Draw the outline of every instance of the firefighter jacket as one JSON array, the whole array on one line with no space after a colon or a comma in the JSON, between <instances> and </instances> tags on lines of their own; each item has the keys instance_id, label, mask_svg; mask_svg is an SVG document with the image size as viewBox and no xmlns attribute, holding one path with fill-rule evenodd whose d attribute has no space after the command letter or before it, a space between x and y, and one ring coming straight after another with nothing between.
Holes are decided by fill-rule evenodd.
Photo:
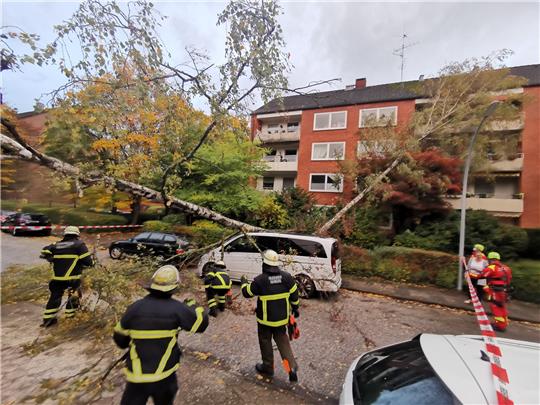
<instances>
[{"instance_id":1,"label":"firefighter jacket","mask_svg":"<svg viewBox=\"0 0 540 405\"><path fill-rule=\"evenodd\" d=\"M207 273L204 279L204 284L205 288L222 289L227 290L232 287L232 283L229 276L227 272L220 270L220 268L214 268L211 272Z\"/></svg>"},{"instance_id":2,"label":"firefighter jacket","mask_svg":"<svg viewBox=\"0 0 540 405\"><path fill-rule=\"evenodd\" d=\"M64 281L81 279L83 267L93 266L93 259L84 242L77 238L65 237L62 241L46 246L41 250L41 257L53 263L53 273L52 280L59 280Z\"/></svg>"},{"instance_id":3,"label":"firefighter jacket","mask_svg":"<svg viewBox=\"0 0 540 405\"><path fill-rule=\"evenodd\" d=\"M493 260L491 264L483 270L481 276L487 280L487 286L493 291L505 291L510 285L512 277L511 269L507 266L501 263L497 260Z\"/></svg>"},{"instance_id":4,"label":"firefighter jacket","mask_svg":"<svg viewBox=\"0 0 540 405\"><path fill-rule=\"evenodd\" d=\"M274 327L282 326L288 324L289 318L292 309L297 309L299 305L299 297L296 283L293 277L288 273L279 269L277 266L269 266L263 263L263 273L257 276L252 283L244 283L241 287L244 297L249 298L254 296L258 296L256 312L257 322L263 325Z\"/></svg>"},{"instance_id":5,"label":"firefighter jacket","mask_svg":"<svg viewBox=\"0 0 540 405\"><path fill-rule=\"evenodd\" d=\"M129 347L129 355L126 359L126 367L124 371L127 381L135 383L150 383L162 380L173 374L178 369L181 352L177 340L178 333L180 329L193 333L201 333L208 327L208 316L202 307L191 306L171 298L170 294L155 291L151 291L150 294L129 306L119 323L115 326L113 338L116 344L123 349Z\"/></svg>"}]
</instances>

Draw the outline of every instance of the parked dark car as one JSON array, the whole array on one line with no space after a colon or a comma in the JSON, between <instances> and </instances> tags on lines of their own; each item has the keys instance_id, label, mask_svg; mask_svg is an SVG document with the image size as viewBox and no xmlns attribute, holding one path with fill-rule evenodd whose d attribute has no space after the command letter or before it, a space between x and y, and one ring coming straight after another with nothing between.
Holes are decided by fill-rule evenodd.
<instances>
[{"instance_id":1,"label":"parked dark car","mask_svg":"<svg viewBox=\"0 0 540 405\"><path fill-rule=\"evenodd\" d=\"M110 244L109 251L110 257L114 259L120 259L125 255L145 255L169 257L183 252L185 248L189 245L189 242L183 240L172 234L157 232L144 232L130 239L117 241Z\"/></svg>"},{"instance_id":2,"label":"parked dark car","mask_svg":"<svg viewBox=\"0 0 540 405\"><path fill-rule=\"evenodd\" d=\"M36 227L51 226L51 222L47 216L42 214L28 213L14 213L5 217L1 224L3 226L7 226L14 227L11 229L3 229L4 232L10 232L14 236L27 233L39 233L47 236L51 234L51 228L47 229L39 229L41 228L33 229L22 229L16 227Z\"/></svg>"}]
</instances>

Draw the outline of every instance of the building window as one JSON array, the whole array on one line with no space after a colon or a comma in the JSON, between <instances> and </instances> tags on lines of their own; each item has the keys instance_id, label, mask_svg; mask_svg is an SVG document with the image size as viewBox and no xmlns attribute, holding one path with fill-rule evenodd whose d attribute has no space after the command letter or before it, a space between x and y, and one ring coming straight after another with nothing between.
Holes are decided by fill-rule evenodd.
<instances>
[{"instance_id":1,"label":"building window","mask_svg":"<svg viewBox=\"0 0 540 405\"><path fill-rule=\"evenodd\" d=\"M379 156L383 156L387 154L391 153L395 151L397 147L396 142L392 140L377 140L369 141L363 140L365 141L359 141L357 145L357 156L360 157L363 155L372 154Z\"/></svg>"},{"instance_id":2,"label":"building window","mask_svg":"<svg viewBox=\"0 0 540 405\"><path fill-rule=\"evenodd\" d=\"M309 191L318 192L342 192L343 188L343 177L338 174L310 174L310 182Z\"/></svg>"},{"instance_id":3,"label":"building window","mask_svg":"<svg viewBox=\"0 0 540 405\"><path fill-rule=\"evenodd\" d=\"M288 123L287 126L287 131L290 132L295 132L299 130L299 123L297 122L293 122L295 123Z\"/></svg>"},{"instance_id":4,"label":"building window","mask_svg":"<svg viewBox=\"0 0 540 405\"><path fill-rule=\"evenodd\" d=\"M314 130L323 130L342 129L346 129L347 111L339 111L341 112L318 113L314 114Z\"/></svg>"},{"instance_id":5,"label":"building window","mask_svg":"<svg viewBox=\"0 0 540 405\"><path fill-rule=\"evenodd\" d=\"M274 177L263 177L263 190L274 190Z\"/></svg>"},{"instance_id":6,"label":"building window","mask_svg":"<svg viewBox=\"0 0 540 405\"><path fill-rule=\"evenodd\" d=\"M276 160L277 151L272 149L269 149L267 153L265 157L264 156L264 161L273 162Z\"/></svg>"},{"instance_id":7,"label":"building window","mask_svg":"<svg viewBox=\"0 0 540 405\"><path fill-rule=\"evenodd\" d=\"M283 190L285 190L290 189L295 187L295 178L283 178Z\"/></svg>"},{"instance_id":8,"label":"building window","mask_svg":"<svg viewBox=\"0 0 540 405\"><path fill-rule=\"evenodd\" d=\"M312 143L312 160L343 160L345 152L345 142L336 142L332 143Z\"/></svg>"},{"instance_id":9,"label":"building window","mask_svg":"<svg viewBox=\"0 0 540 405\"><path fill-rule=\"evenodd\" d=\"M482 178L479 178L475 179L475 188L474 192L476 197L483 198L488 198L493 196L495 191L495 187L494 183L486 180L487 179Z\"/></svg>"},{"instance_id":10,"label":"building window","mask_svg":"<svg viewBox=\"0 0 540 405\"><path fill-rule=\"evenodd\" d=\"M293 162L297 161L297 150L295 149L293 150L285 150L284 157L282 160L283 161L289 162Z\"/></svg>"},{"instance_id":11,"label":"building window","mask_svg":"<svg viewBox=\"0 0 540 405\"><path fill-rule=\"evenodd\" d=\"M268 124L267 128L267 132L270 134L279 133L281 128L280 124Z\"/></svg>"},{"instance_id":12,"label":"building window","mask_svg":"<svg viewBox=\"0 0 540 405\"><path fill-rule=\"evenodd\" d=\"M397 106L390 107L386 107L369 109L360 109L360 119L359 126L360 128L367 127L393 125L397 125Z\"/></svg>"}]
</instances>

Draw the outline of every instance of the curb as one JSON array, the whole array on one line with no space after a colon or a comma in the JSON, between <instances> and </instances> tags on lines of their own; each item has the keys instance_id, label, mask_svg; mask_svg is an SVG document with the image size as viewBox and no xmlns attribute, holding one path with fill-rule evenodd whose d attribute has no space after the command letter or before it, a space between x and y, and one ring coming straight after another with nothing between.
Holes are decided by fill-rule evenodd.
<instances>
[{"instance_id":1,"label":"curb","mask_svg":"<svg viewBox=\"0 0 540 405\"><path fill-rule=\"evenodd\" d=\"M394 290L399 286L397 284L379 282L375 283L370 281L343 276L342 288L359 292L376 294L402 300L413 301L425 304L444 306L450 308L464 310L474 314L474 308L470 304L452 302L452 300L445 296L445 299L436 301L432 299L428 299L421 296L415 295L413 289L406 289L410 293L404 294ZM536 304L523 302L514 300L510 302L510 310L509 319L517 321L522 321L540 324L540 311L538 311L539 306ZM531 316L518 315L512 314L512 306L516 305L530 307L529 311L524 307L521 312L529 312ZM436 296L440 299L446 291L442 289L434 287L426 287L431 289L438 294ZM390 288L386 289L375 284L383 285ZM420 289L425 287L416 287Z\"/></svg>"}]
</instances>

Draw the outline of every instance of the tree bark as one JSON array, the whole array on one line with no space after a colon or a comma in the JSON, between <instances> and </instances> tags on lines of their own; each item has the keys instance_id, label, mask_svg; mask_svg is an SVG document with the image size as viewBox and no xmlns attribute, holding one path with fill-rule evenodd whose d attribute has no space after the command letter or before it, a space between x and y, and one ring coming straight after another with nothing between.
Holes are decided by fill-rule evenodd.
<instances>
[{"instance_id":1,"label":"tree bark","mask_svg":"<svg viewBox=\"0 0 540 405\"><path fill-rule=\"evenodd\" d=\"M133 195L133 200L131 206L132 211L131 215L130 224L134 225L138 224L140 216L142 199L140 196L136 195L134 197Z\"/></svg>"},{"instance_id":2,"label":"tree bark","mask_svg":"<svg viewBox=\"0 0 540 405\"><path fill-rule=\"evenodd\" d=\"M361 192L352 200L341 209L334 217L318 229L316 233L322 235L327 233L331 227L335 225L351 208L359 203L373 188L377 184L385 178L391 170L392 170L401 162L401 157L398 157L368 186Z\"/></svg>"},{"instance_id":3,"label":"tree bark","mask_svg":"<svg viewBox=\"0 0 540 405\"><path fill-rule=\"evenodd\" d=\"M138 184L118 179L98 173L94 173L86 175L81 174L78 168L72 165L55 158L46 155L28 145L18 134L13 126L9 127L4 124L5 119L2 119L2 123L17 140L17 141L3 134L0 134L2 149L11 155L19 157L24 160L34 162L66 175L77 179L83 186L90 186L98 183L102 183L119 191L125 192L133 196L137 196L154 201L162 202L161 192L149 188ZM218 223L226 227L240 230L248 232L257 231L262 231L265 229L229 218L219 213L198 205L172 197L168 197L172 208L198 216Z\"/></svg>"}]
</instances>

